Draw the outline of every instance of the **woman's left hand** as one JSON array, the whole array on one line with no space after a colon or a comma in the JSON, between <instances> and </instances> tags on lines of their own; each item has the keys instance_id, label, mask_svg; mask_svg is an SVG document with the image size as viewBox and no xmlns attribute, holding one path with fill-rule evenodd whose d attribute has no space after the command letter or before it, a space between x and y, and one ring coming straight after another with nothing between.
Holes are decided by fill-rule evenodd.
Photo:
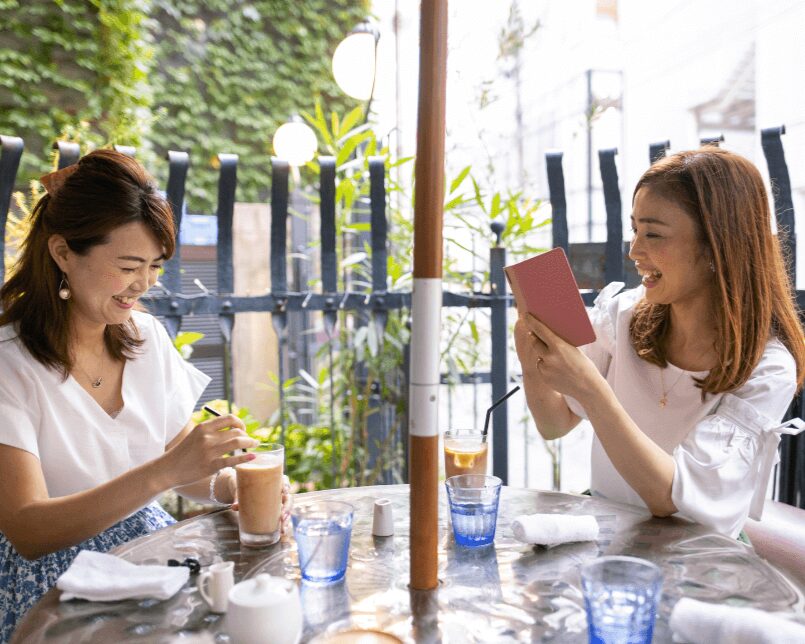
<instances>
[{"instance_id":1,"label":"woman's left hand","mask_svg":"<svg viewBox=\"0 0 805 644\"><path fill-rule=\"evenodd\" d=\"M589 393L602 379L601 375L590 359L581 351L555 334L545 325L531 314L527 314L524 320L530 331L537 357L537 368L547 384L557 391L578 399L583 398L585 393Z\"/></svg>"},{"instance_id":2,"label":"woman's left hand","mask_svg":"<svg viewBox=\"0 0 805 644\"><path fill-rule=\"evenodd\" d=\"M287 475L283 475L282 495L281 502L281 532L283 535L288 533L290 528L290 513L293 507L293 494L291 493L290 482ZM232 510L238 510L237 493L236 474L230 478L230 484L234 501L231 507Z\"/></svg>"}]
</instances>

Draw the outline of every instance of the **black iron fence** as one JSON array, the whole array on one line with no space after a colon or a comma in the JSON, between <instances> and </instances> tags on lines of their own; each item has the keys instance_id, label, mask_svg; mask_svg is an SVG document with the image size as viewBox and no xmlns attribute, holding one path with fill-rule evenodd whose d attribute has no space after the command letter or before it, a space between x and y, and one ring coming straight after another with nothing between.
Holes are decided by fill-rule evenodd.
<instances>
[{"instance_id":1,"label":"black iron fence","mask_svg":"<svg viewBox=\"0 0 805 644\"><path fill-rule=\"evenodd\" d=\"M214 316L223 338L223 389L225 398L232 400L232 332L238 313L269 312L278 338L280 382L284 382L289 336L289 316L299 312L321 311L328 336L332 337L342 311L359 311L384 328L390 311L410 308L411 292L387 291L387 246L388 230L384 158L369 158L369 213L371 256L371 290L339 290L337 277L339 264L336 240L336 166L334 157L320 157L319 192L321 291L300 290L300 281L288 282L289 164L280 160L272 160L271 175L270 268L270 291L261 295L234 295L233 220L237 181L237 155L220 154L217 217L217 289L193 294L183 293L181 251L165 264L162 294L151 294L143 300L154 314L162 317L170 334L175 336L188 316ZM567 211L561 153L548 153L546 160L553 221L552 243L566 249L587 305L591 305L599 289L612 280L636 285L639 279L631 263L625 261L629 243L623 239L623 217L614 148L598 151L607 221L607 241L569 244ZM457 293L444 291L444 307L489 308L491 321L491 371L464 375L465 382L491 383L491 400L504 396L512 378L508 363L508 309L512 304L503 271L507 250L500 245L501 224L491 225L498 239L490 251L490 292ZM763 129L761 136L774 196L775 212L779 228L788 232L784 240L791 263L789 270L794 273L796 235L790 182L781 139L784 127ZM805 505L805 438L783 436L778 493L779 500L795 505ZM23 147L21 138L2 136L0 162L0 230L4 230ZM167 197L180 230L189 162L187 153L171 151L168 155ZM493 473L508 481L508 410L504 404L493 411ZM59 168L75 163L79 157L78 145L57 142ZM649 145L649 163L666 154L668 141ZM803 413L802 397L797 397L788 413L799 416ZM407 423L402 423L401 445L407 448ZM801 309L805 301L805 291L796 292ZM0 256L4 255L4 237L0 235ZM133 148L117 148L133 156ZM0 261L0 284L5 276ZM285 401L280 387L281 411ZM721 138L701 143L718 144Z\"/></svg>"}]
</instances>

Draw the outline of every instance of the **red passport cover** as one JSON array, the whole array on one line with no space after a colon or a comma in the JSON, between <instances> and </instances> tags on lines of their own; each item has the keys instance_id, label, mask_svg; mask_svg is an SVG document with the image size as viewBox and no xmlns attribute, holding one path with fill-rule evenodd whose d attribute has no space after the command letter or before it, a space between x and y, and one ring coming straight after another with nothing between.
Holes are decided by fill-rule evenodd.
<instances>
[{"instance_id":1,"label":"red passport cover","mask_svg":"<svg viewBox=\"0 0 805 644\"><path fill-rule=\"evenodd\" d=\"M564 251L561 247L503 268L508 279L520 316L529 312L546 325L557 335L576 347L594 342L596 337L583 302L575 279Z\"/></svg>"}]
</instances>

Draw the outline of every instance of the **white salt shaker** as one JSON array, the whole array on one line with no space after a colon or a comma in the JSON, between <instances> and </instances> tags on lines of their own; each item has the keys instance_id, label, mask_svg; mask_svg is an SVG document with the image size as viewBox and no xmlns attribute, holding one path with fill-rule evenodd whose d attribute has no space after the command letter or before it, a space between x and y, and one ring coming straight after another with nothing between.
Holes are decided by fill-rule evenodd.
<instances>
[{"instance_id":1,"label":"white salt shaker","mask_svg":"<svg viewBox=\"0 0 805 644\"><path fill-rule=\"evenodd\" d=\"M394 535L393 514L393 507L391 501L386 498L375 499L374 505L372 534L375 536L385 537Z\"/></svg>"}]
</instances>

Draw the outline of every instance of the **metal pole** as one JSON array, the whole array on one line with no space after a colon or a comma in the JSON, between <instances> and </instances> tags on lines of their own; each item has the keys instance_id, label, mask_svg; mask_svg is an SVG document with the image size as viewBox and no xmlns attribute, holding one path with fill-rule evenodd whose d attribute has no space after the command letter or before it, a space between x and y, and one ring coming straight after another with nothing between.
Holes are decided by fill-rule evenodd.
<instances>
[{"instance_id":1,"label":"metal pole","mask_svg":"<svg viewBox=\"0 0 805 644\"><path fill-rule=\"evenodd\" d=\"M169 171L166 194L172 213L175 229L175 241L176 245L173 257L165 263L161 282L168 295L173 296L181 292L181 272L180 231L184 204L186 179L189 165L189 156L186 152L168 151ZM165 326L171 338L175 338L181 326L182 315L167 315L165 319Z\"/></svg>"},{"instance_id":2,"label":"metal pole","mask_svg":"<svg viewBox=\"0 0 805 644\"><path fill-rule=\"evenodd\" d=\"M592 79L593 70L589 68L586 72L586 88L587 94L586 119L587 174L587 223L588 241L592 241L593 221L593 200L592 196L593 190L592 130L593 104Z\"/></svg>"},{"instance_id":3,"label":"metal pole","mask_svg":"<svg viewBox=\"0 0 805 644\"><path fill-rule=\"evenodd\" d=\"M414 251L412 316L411 381L409 398L410 416L410 475L411 479L410 586L413 590L436 589L438 581L438 400L440 377L439 343L442 296L442 224L443 220L447 34L447 0L422 0L420 12L420 49L417 148L415 171L416 193L414 228Z\"/></svg>"},{"instance_id":4,"label":"metal pole","mask_svg":"<svg viewBox=\"0 0 805 644\"><path fill-rule=\"evenodd\" d=\"M604 195L607 220L607 238L605 249L604 283L607 284L614 281L624 281L624 261L623 242L622 209L617 169L615 161L617 149L613 148L599 151L599 161Z\"/></svg>"},{"instance_id":5,"label":"metal pole","mask_svg":"<svg viewBox=\"0 0 805 644\"><path fill-rule=\"evenodd\" d=\"M491 307L491 320L492 352L491 377L492 396L489 404L503 397L507 390L508 379L507 356L508 329L507 324L508 303L504 300L496 300ZM493 474L502 479L504 485L508 484L508 402L497 407L493 412ZM497 245L490 249L490 278L492 293L499 296L506 294L506 278L503 270L506 260L506 249L500 246L500 235L504 227L498 222L494 222L493 230L497 236Z\"/></svg>"},{"instance_id":6,"label":"metal pole","mask_svg":"<svg viewBox=\"0 0 805 644\"><path fill-rule=\"evenodd\" d=\"M273 157L272 164L270 260L271 276L271 293L281 298L288 295L286 262L287 240L287 224L289 189L289 163ZM284 391L287 327L287 311L285 302L281 300L272 313L272 324L278 337L278 358L279 386L278 391L280 414L280 441L284 446L286 429L285 408L285 395Z\"/></svg>"},{"instance_id":7,"label":"metal pole","mask_svg":"<svg viewBox=\"0 0 805 644\"><path fill-rule=\"evenodd\" d=\"M232 231L234 212L238 156L234 154L219 154L219 173L217 217L218 223L217 254L218 292L222 297L231 298L234 294L233 236ZM219 315L219 325L224 341L224 387L228 410L231 414L232 408L232 365L231 348L232 334L235 318L231 300L226 298L222 306L222 311Z\"/></svg>"},{"instance_id":8,"label":"metal pole","mask_svg":"<svg viewBox=\"0 0 805 644\"><path fill-rule=\"evenodd\" d=\"M761 142L769 173L770 182L774 189L773 194L775 214L780 241L787 264L792 292L796 294L796 235L795 218L790 177L781 136L785 134L785 125L768 128L761 130ZM801 436L783 436L781 442L776 497L782 502L805 508L805 439ZM801 392L795 398L785 418L800 416L803 410L803 400Z\"/></svg>"},{"instance_id":9,"label":"metal pole","mask_svg":"<svg viewBox=\"0 0 805 644\"><path fill-rule=\"evenodd\" d=\"M338 319L338 312L335 306L336 298L335 294L338 290L337 279L336 232L335 217L335 182L336 176L335 157L322 155L319 159L320 171L320 222L322 289L324 294L329 294L330 309L323 311L324 328L327 335L329 380L330 387L329 396L329 408L332 450L331 455L331 470L334 486L338 487L339 429L335 419L334 365L333 346Z\"/></svg>"}]
</instances>

